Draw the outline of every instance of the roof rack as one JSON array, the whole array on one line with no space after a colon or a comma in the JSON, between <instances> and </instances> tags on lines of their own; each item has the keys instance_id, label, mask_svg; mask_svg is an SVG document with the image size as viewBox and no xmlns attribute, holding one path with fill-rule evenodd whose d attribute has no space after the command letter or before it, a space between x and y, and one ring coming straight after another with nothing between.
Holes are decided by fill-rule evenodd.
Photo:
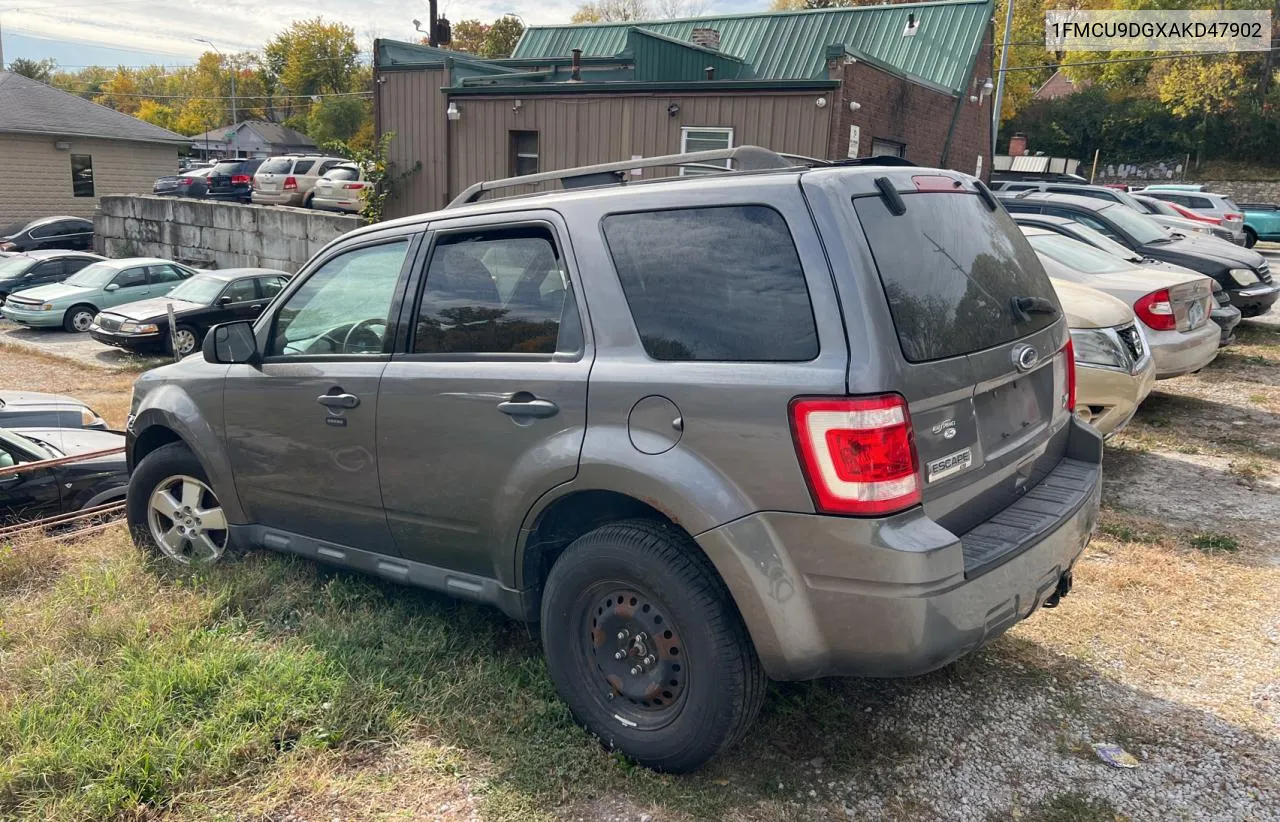
<instances>
[{"instance_id":1,"label":"roof rack","mask_svg":"<svg viewBox=\"0 0 1280 822\"><path fill-rule=\"evenodd\" d=\"M761 147L748 145L734 148L669 155L579 167L481 182L472 185L451 201L445 209L454 208L476 202L485 192L545 182L559 181L565 189L607 185L619 185L624 182L626 173L634 169L670 166L697 168L721 173L743 171L800 168L804 167L785 156ZM731 169L713 163L725 160L731 161L735 166Z\"/></svg>"}]
</instances>

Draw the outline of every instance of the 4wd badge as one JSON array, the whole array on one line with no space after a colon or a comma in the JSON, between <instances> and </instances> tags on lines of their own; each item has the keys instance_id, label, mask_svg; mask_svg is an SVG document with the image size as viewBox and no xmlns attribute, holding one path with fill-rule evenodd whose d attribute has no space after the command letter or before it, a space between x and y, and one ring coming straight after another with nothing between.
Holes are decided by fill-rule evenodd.
<instances>
[{"instance_id":1,"label":"4wd badge","mask_svg":"<svg viewBox=\"0 0 1280 822\"><path fill-rule=\"evenodd\" d=\"M953 475L965 470L972 466L973 460L971 448L965 449L939 459L927 463L927 482L931 483Z\"/></svg>"}]
</instances>

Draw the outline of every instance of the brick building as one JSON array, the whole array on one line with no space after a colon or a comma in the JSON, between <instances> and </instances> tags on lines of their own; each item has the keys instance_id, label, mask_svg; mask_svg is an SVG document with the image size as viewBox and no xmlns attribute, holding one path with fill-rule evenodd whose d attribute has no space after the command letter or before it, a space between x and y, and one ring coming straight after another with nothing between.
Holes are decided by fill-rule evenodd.
<instances>
[{"instance_id":1,"label":"brick building","mask_svg":"<svg viewBox=\"0 0 1280 822\"><path fill-rule=\"evenodd\" d=\"M530 27L509 60L485 60L444 49L381 39L375 47L375 123L379 134L395 132L389 157L398 169L419 168L407 177L389 211L404 214L436 209L475 181L685 151L754 144L791 154L828 159L893 154L923 165L946 167L984 176L989 172L992 72L990 0L935 2L603 24Z\"/></svg>"}]
</instances>

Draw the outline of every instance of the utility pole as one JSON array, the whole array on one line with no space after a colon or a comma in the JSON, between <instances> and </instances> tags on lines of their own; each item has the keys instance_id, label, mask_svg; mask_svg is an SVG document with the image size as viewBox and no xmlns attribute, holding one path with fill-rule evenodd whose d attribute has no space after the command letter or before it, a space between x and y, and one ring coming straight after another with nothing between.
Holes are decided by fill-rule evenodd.
<instances>
[{"instance_id":1,"label":"utility pole","mask_svg":"<svg viewBox=\"0 0 1280 822\"><path fill-rule=\"evenodd\" d=\"M231 125L235 125L238 121L237 115L236 94L236 69L232 63L228 60L228 65L230 69L231 115ZM210 46L215 52L221 60L223 56L219 49L210 40L202 38L193 38L194 41L204 43Z\"/></svg>"},{"instance_id":2,"label":"utility pole","mask_svg":"<svg viewBox=\"0 0 1280 822\"><path fill-rule=\"evenodd\" d=\"M1006 70L1013 18L1014 0L1007 0L1007 9L1001 56L994 101L991 142L991 156L995 157L1001 114L1003 95L1006 77Z\"/></svg>"},{"instance_id":3,"label":"utility pole","mask_svg":"<svg viewBox=\"0 0 1280 822\"><path fill-rule=\"evenodd\" d=\"M3 34L2 25L0 25L0 70L4 70L5 66L3 55Z\"/></svg>"}]
</instances>

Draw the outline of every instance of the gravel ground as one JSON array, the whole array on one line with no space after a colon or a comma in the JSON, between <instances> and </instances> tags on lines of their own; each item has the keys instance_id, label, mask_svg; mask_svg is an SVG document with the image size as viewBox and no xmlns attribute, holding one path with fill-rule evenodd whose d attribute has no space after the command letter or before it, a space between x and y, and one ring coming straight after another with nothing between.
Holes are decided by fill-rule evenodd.
<instances>
[{"instance_id":1,"label":"gravel ground","mask_svg":"<svg viewBox=\"0 0 1280 822\"><path fill-rule=\"evenodd\" d=\"M163 364L163 358L141 358L126 351L105 345L94 340L87 334L69 333L59 329L41 329L22 327L0 317L0 343L7 343L38 354L51 354L73 360L78 363L107 370L137 370L142 362L152 359Z\"/></svg>"}]
</instances>

